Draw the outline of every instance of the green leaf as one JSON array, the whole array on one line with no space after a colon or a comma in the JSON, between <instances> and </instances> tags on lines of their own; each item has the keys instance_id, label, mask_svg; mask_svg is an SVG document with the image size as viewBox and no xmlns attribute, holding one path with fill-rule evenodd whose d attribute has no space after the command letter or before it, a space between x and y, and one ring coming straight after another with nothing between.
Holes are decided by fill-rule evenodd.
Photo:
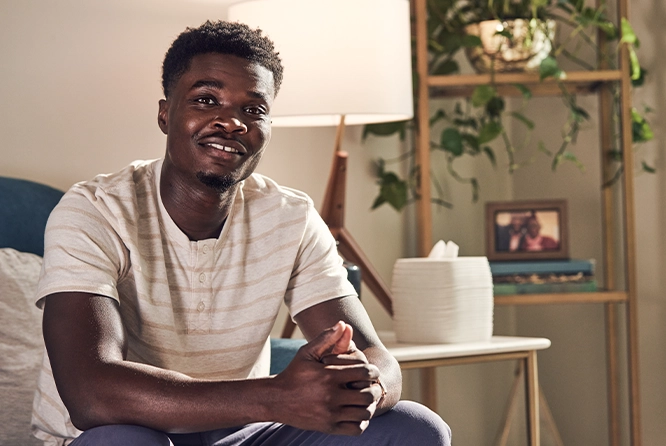
<instances>
[{"instance_id":1,"label":"green leaf","mask_svg":"<svg viewBox=\"0 0 666 446\"><path fill-rule=\"evenodd\" d=\"M459 64L454 60L448 60L444 62L439 64L438 64L432 72L433 75L446 75L454 73L458 73L460 71Z\"/></svg>"},{"instance_id":2,"label":"green leaf","mask_svg":"<svg viewBox=\"0 0 666 446\"><path fill-rule=\"evenodd\" d=\"M452 54L458 51L463 45L463 39L459 34L455 33L445 32L441 32L437 37L437 42L441 45L443 49L442 53Z\"/></svg>"},{"instance_id":3,"label":"green leaf","mask_svg":"<svg viewBox=\"0 0 666 446\"><path fill-rule=\"evenodd\" d=\"M630 60L631 72L631 80L639 80L641 76L641 69L635 49L640 47L640 43L630 23L626 18L622 18L621 23L621 27L622 37L620 41L621 44L626 44L628 48Z\"/></svg>"},{"instance_id":4,"label":"green leaf","mask_svg":"<svg viewBox=\"0 0 666 446\"><path fill-rule=\"evenodd\" d=\"M386 172L379 181L380 185L380 191L379 195L375 200L371 209L375 209L384 203L388 203L399 212L407 203L407 199L408 187L407 182L401 179L394 172Z\"/></svg>"},{"instance_id":5,"label":"green leaf","mask_svg":"<svg viewBox=\"0 0 666 446\"><path fill-rule=\"evenodd\" d=\"M633 46L629 46L629 52L631 71L631 77L632 81L640 79L641 73L640 63L636 52Z\"/></svg>"},{"instance_id":6,"label":"green leaf","mask_svg":"<svg viewBox=\"0 0 666 446\"><path fill-rule=\"evenodd\" d=\"M505 103L504 99L498 96L493 96L487 103L485 109L487 113L490 117L495 118L499 117L505 108Z\"/></svg>"},{"instance_id":7,"label":"green leaf","mask_svg":"<svg viewBox=\"0 0 666 446\"><path fill-rule=\"evenodd\" d=\"M478 120L474 118L469 118L461 119L457 118L453 120L453 124L457 127L476 129L478 128L479 124L478 125Z\"/></svg>"},{"instance_id":8,"label":"green leaf","mask_svg":"<svg viewBox=\"0 0 666 446\"><path fill-rule=\"evenodd\" d=\"M633 79L633 77L631 82L633 87L639 87L644 85L646 75L648 74L647 70L642 67L640 67L640 73L637 79Z\"/></svg>"},{"instance_id":9,"label":"green leaf","mask_svg":"<svg viewBox=\"0 0 666 446\"><path fill-rule=\"evenodd\" d=\"M577 168L583 172L585 171L585 167L583 163L571 152L566 151L562 155L562 159L566 161L572 162Z\"/></svg>"},{"instance_id":10,"label":"green leaf","mask_svg":"<svg viewBox=\"0 0 666 446\"><path fill-rule=\"evenodd\" d=\"M479 144L484 144L493 140L499 136L502 132L502 127L500 123L495 121L489 121L483 125L479 132Z\"/></svg>"},{"instance_id":11,"label":"green leaf","mask_svg":"<svg viewBox=\"0 0 666 446\"><path fill-rule=\"evenodd\" d=\"M441 145L444 150L450 153L456 157L462 155L464 150L463 141L462 137L459 131L453 128L449 127L444 130L441 135Z\"/></svg>"},{"instance_id":12,"label":"green leaf","mask_svg":"<svg viewBox=\"0 0 666 446\"><path fill-rule=\"evenodd\" d=\"M429 122L430 126L431 126L440 121L444 119L446 119L446 114L444 110L442 109L438 109L434 115L430 118Z\"/></svg>"},{"instance_id":13,"label":"green leaf","mask_svg":"<svg viewBox=\"0 0 666 446\"><path fill-rule=\"evenodd\" d=\"M474 47L481 47L482 43L481 39L477 36L473 35L467 35L467 34L463 36L462 41L461 43L463 47L471 48Z\"/></svg>"},{"instance_id":14,"label":"green leaf","mask_svg":"<svg viewBox=\"0 0 666 446\"><path fill-rule=\"evenodd\" d=\"M636 143L644 142L652 140L654 138L654 134L651 127L645 118L633 107L631 111L632 119L632 141Z\"/></svg>"},{"instance_id":15,"label":"green leaf","mask_svg":"<svg viewBox=\"0 0 666 446\"><path fill-rule=\"evenodd\" d=\"M592 25L597 19L598 15L597 10L590 7L586 7L581 10L579 14L575 16L575 21L585 27Z\"/></svg>"},{"instance_id":16,"label":"green leaf","mask_svg":"<svg viewBox=\"0 0 666 446\"><path fill-rule=\"evenodd\" d=\"M606 36L609 40L613 40L617 39L618 35L618 31L616 26L612 22L605 20L596 23L596 25Z\"/></svg>"},{"instance_id":17,"label":"green leaf","mask_svg":"<svg viewBox=\"0 0 666 446\"><path fill-rule=\"evenodd\" d=\"M369 124L365 125L362 137L365 139L368 135L383 136L389 136L397 133L400 135L400 139L404 141L406 126L409 121L398 121L396 122L391 122L375 124Z\"/></svg>"},{"instance_id":18,"label":"green leaf","mask_svg":"<svg viewBox=\"0 0 666 446\"><path fill-rule=\"evenodd\" d=\"M640 43L630 23L624 16L621 20L621 28L622 36L620 42L623 43L638 47Z\"/></svg>"},{"instance_id":19,"label":"green leaf","mask_svg":"<svg viewBox=\"0 0 666 446\"><path fill-rule=\"evenodd\" d=\"M529 88L522 84L513 84L521 93L524 99L528 100L531 99L532 95L531 90L530 92Z\"/></svg>"},{"instance_id":20,"label":"green leaf","mask_svg":"<svg viewBox=\"0 0 666 446\"><path fill-rule=\"evenodd\" d=\"M475 154L479 152L480 148L479 141L478 137L475 136L471 134L466 133L461 135L464 142L465 143L472 149Z\"/></svg>"},{"instance_id":21,"label":"green leaf","mask_svg":"<svg viewBox=\"0 0 666 446\"><path fill-rule=\"evenodd\" d=\"M489 146L485 146L484 148L483 146L483 152L486 154L490 161L493 167L496 167L496 160L495 155L493 151Z\"/></svg>"},{"instance_id":22,"label":"green leaf","mask_svg":"<svg viewBox=\"0 0 666 446\"><path fill-rule=\"evenodd\" d=\"M517 112L512 112L509 114L513 117L517 119L525 125L529 130L533 130L535 126L534 122L533 121L529 119L521 113Z\"/></svg>"},{"instance_id":23,"label":"green leaf","mask_svg":"<svg viewBox=\"0 0 666 446\"><path fill-rule=\"evenodd\" d=\"M642 170L649 173L656 173L656 169L654 167L650 166L644 161L642 161Z\"/></svg>"},{"instance_id":24,"label":"green leaf","mask_svg":"<svg viewBox=\"0 0 666 446\"><path fill-rule=\"evenodd\" d=\"M541 63L539 69L540 76L540 80L543 80L549 77L558 78L561 76L562 72L555 58L548 56Z\"/></svg>"},{"instance_id":25,"label":"green leaf","mask_svg":"<svg viewBox=\"0 0 666 446\"><path fill-rule=\"evenodd\" d=\"M558 0L557 3L557 7L562 10L566 12L568 15L572 15L574 11L574 9L570 7L567 1L565 0Z\"/></svg>"},{"instance_id":26,"label":"green leaf","mask_svg":"<svg viewBox=\"0 0 666 446\"><path fill-rule=\"evenodd\" d=\"M376 209L386 202L385 198L380 194L375 199L375 200L372 205L371 210L375 210Z\"/></svg>"},{"instance_id":27,"label":"green leaf","mask_svg":"<svg viewBox=\"0 0 666 446\"><path fill-rule=\"evenodd\" d=\"M501 30L503 31L498 31L494 34L497 35L499 35L504 37L510 40L513 40L513 36L511 32L509 30L505 29Z\"/></svg>"},{"instance_id":28,"label":"green leaf","mask_svg":"<svg viewBox=\"0 0 666 446\"><path fill-rule=\"evenodd\" d=\"M472 106L478 107L486 105L492 98L496 96L496 89L489 85L481 85L476 87L473 91L472 96Z\"/></svg>"}]
</instances>

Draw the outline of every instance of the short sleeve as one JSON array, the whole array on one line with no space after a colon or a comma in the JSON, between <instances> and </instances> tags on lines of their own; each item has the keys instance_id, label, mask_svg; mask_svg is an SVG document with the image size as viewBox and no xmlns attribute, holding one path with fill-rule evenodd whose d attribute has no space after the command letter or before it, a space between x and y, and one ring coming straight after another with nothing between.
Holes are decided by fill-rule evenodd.
<instances>
[{"instance_id":1,"label":"short sleeve","mask_svg":"<svg viewBox=\"0 0 666 446\"><path fill-rule=\"evenodd\" d=\"M44 258L37 291L37 305L42 308L44 296L60 292L83 292L106 296L118 300L117 286L119 278L125 269L128 262L127 250L112 225L96 206L97 199L90 190L75 185L63 198L51 214L46 225Z\"/></svg>"},{"instance_id":2,"label":"short sleeve","mask_svg":"<svg viewBox=\"0 0 666 446\"><path fill-rule=\"evenodd\" d=\"M356 296L356 292L347 278L347 272L343 265L343 261L337 250L336 242L329 229L315 209L310 199L308 200L307 215L302 238L294 267L285 298L286 303L292 317L304 310L319 303L336 298L352 295Z\"/></svg>"}]
</instances>

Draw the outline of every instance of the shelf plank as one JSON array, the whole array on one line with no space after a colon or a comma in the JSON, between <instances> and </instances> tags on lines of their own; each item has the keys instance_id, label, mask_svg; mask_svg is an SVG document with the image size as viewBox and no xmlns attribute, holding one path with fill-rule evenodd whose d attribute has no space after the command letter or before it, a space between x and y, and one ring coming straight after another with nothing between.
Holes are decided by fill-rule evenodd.
<instances>
[{"instance_id":1,"label":"shelf plank","mask_svg":"<svg viewBox=\"0 0 666 446\"><path fill-rule=\"evenodd\" d=\"M536 305L559 304L600 303L622 303L627 302L628 298L627 292L623 291L599 291L595 292L563 293L528 294L506 295L494 296L495 305Z\"/></svg>"},{"instance_id":2,"label":"shelf plank","mask_svg":"<svg viewBox=\"0 0 666 446\"><path fill-rule=\"evenodd\" d=\"M561 95L560 87L556 81L550 78L540 82L538 73L495 73L495 83L501 96L518 96L522 94L513 84L521 84L527 86L534 96L552 96ZM432 97L453 97L470 96L475 86L491 84L492 79L490 74L465 74L461 75L429 76L428 81ZM621 80L622 76L620 70L599 70L595 71L577 71L567 72L567 77L562 82L570 93L583 94L589 94L596 93L601 85L610 82L616 82Z\"/></svg>"}]
</instances>

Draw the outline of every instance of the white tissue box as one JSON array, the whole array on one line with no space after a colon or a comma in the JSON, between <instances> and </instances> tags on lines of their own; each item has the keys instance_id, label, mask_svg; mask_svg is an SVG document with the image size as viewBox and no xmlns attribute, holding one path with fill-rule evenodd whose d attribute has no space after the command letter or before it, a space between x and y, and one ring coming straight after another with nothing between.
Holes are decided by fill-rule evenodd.
<instances>
[{"instance_id":1,"label":"white tissue box","mask_svg":"<svg viewBox=\"0 0 666 446\"><path fill-rule=\"evenodd\" d=\"M419 258L398 259L393 268L392 287L394 318L394 328L398 342L415 343L454 343L487 341L492 337L493 327L493 287L489 264L486 257L458 257L443 259Z\"/></svg>"}]
</instances>

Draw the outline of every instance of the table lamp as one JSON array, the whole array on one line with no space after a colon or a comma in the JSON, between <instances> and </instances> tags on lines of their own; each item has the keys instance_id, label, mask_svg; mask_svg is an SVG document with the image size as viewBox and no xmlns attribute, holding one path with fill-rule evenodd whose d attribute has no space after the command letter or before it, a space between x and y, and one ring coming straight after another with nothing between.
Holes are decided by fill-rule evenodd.
<instances>
[{"instance_id":1,"label":"table lamp","mask_svg":"<svg viewBox=\"0 0 666 446\"><path fill-rule=\"evenodd\" d=\"M363 280L388 313L392 315L392 304L390 291L344 225L344 205L347 153L340 149L345 125L355 125L406 120L413 116L410 20L408 0L253 0L230 5L227 20L241 22L260 29L273 40L285 67L284 80L271 112L273 126L337 126L333 164L320 214L338 242L339 252L344 258L360 267ZM283 337L291 336L286 326Z\"/></svg>"}]
</instances>

